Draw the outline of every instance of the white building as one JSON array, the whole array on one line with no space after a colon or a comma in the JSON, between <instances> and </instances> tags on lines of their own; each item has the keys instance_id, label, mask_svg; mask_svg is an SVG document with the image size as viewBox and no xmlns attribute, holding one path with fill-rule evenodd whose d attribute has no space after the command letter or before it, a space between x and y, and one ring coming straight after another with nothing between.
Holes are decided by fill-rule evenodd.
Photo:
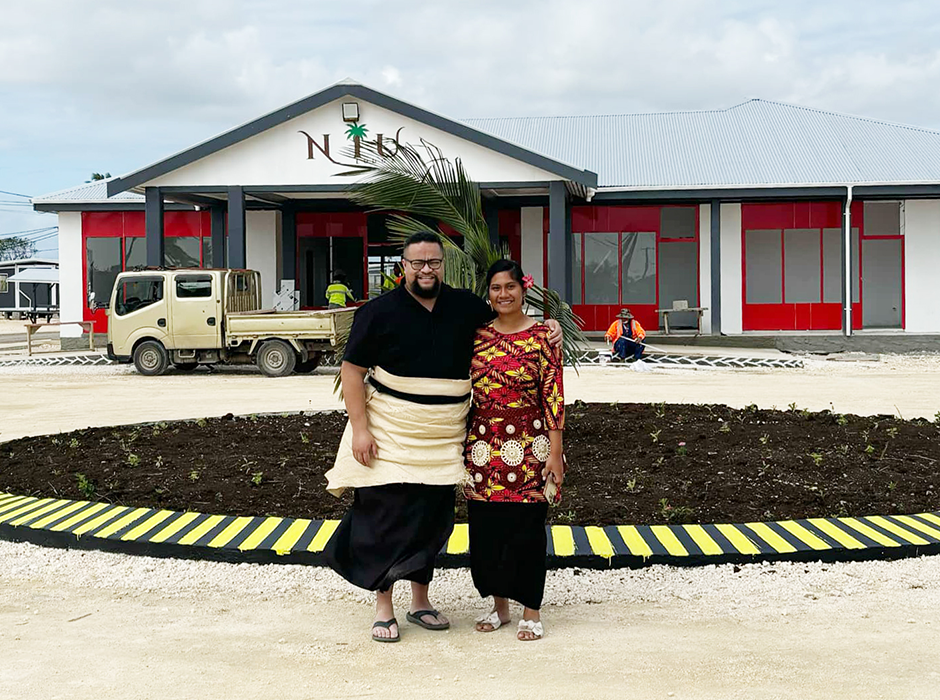
<instances>
[{"instance_id":1,"label":"white building","mask_svg":"<svg viewBox=\"0 0 940 700\"><path fill-rule=\"evenodd\" d=\"M717 111L601 116L451 120L353 82L343 82L127 175L36 198L36 210L58 212L63 320L96 319L99 333L105 328L105 316L88 308L88 292L106 299L118 271L139 265L251 267L262 272L265 299L273 300L276 292L297 289L302 307L320 307L331 270L342 267L357 295L367 298L379 270L397 257L381 216L353 207L346 195L354 179L340 175L356 162L350 151L363 138L393 150L397 142L432 142L449 158L460 157L481 188L488 220L529 274L559 291L592 330L604 330L621 307L628 305L647 329L661 328L659 310L680 302L705 308L703 332L718 335L814 331L837 336L886 328L901 336L940 334L940 307L934 301L940 264L940 132L758 100ZM692 315L670 318L670 325L693 323Z\"/></svg>"}]
</instances>

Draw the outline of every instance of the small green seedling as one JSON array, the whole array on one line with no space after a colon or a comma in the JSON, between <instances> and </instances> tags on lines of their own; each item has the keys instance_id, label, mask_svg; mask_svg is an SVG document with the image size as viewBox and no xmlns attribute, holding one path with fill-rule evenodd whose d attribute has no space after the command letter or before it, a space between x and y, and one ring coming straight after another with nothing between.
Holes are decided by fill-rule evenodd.
<instances>
[{"instance_id":1,"label":"small green seedling","mask_svg":"<svg viewBox=\"0 0 940 700\"><path fill-rule=\"evenodd\" d=\"M93 481L89 480L85 474L77 473L76 475L77 485L78 489L82 495L89 499L93 497L95 493L95 485Z\"/></svg>"}]
</instances>

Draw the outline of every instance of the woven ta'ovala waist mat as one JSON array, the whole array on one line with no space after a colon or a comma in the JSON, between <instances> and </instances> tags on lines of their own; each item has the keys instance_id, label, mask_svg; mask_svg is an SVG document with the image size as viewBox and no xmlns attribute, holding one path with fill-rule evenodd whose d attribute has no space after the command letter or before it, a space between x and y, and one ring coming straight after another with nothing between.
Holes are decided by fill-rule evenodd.
<instances>
[{"instance_id":1,"label":"woven ta'ovala waist mat","mask_svg":"<svg viewBox=\"0 0 940 700\"><path fill-rule=\"evenodd\" d=\"M372 374L380 385L395 392L382 391L372 384L366 387L366 412L369 428L378 448L378 456L371 459L368 467L356 461L352 453L352 427L347 421L333 468L327 472L327 490L337 497L347 488L376 486L394 483L420 483L432 485L462 484L467 477L463 461L463 449L466 436L466 421L470 406L471 380L400 377L376 367ZM445 397L458 403L421 403L400 397L402 393L408 395Z\"/></svg>"}]
</instances>

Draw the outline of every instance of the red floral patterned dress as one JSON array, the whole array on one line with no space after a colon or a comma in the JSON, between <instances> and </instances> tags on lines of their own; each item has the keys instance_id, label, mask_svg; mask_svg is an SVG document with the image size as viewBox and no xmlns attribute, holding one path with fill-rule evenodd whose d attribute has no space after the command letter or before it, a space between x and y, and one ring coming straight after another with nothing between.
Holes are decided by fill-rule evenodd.
<instances>
[{"instance_id":1,"label":"red floral patterned dress","mask_svg":"<svg viewBox=\"0 0 940 700\"><path fill-rule=\"evenodd\" d=\"M524 503L545 502L544 489L545 481L541 474L550 453L548 431L564 429L563 371L560 352L552 348L548 341L549 330L543 323L537 323L526 330L509 334L500 333L491 324L479 330L475 338L471 372L473 395L465 458L470 480L464 490L468 500ZM560 489L554 501L560 501Z\"/></svg>"}]
</instances>

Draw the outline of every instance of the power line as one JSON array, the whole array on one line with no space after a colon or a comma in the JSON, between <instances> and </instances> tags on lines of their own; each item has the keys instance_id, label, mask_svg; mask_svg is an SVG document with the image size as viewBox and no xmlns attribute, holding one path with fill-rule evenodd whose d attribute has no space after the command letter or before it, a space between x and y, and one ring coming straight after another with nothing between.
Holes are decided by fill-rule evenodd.
<instances>
[{"instance_id":1,"label":"power line","mask_svg":"<svg viewBox=\"0 0 940 700\"><path fill-rule=\"evenodd\" d=\"M57 232L59 227L44 227L46 228L0 234L0 239L17 237L22 238L29 238L33 236L40 236L52 232Z\"/></svg>"},{"instance_id":2,"label":"power line","mask_svg":"<svg viewBox=\"0 0 940 700\"><path fill-rule=\"evenodd\" d=\"M25 195L17 193L0 190L0 194L5 194L14 196L19 197L28 198L32 198L28 195Z\"/></svg>"},{"instance_id":3,"label":"power line","mask_svg":"<svg viewBox=\"0 0 940 700\"><path fill-rule=\"evenodd\" d=\"M47 226L33 229L16 231L10 232L0 233L0 237L4 236L13 235L17 235L34 233L47 231L58 227L56 226Z\"/></svg>"}]
</instances>

